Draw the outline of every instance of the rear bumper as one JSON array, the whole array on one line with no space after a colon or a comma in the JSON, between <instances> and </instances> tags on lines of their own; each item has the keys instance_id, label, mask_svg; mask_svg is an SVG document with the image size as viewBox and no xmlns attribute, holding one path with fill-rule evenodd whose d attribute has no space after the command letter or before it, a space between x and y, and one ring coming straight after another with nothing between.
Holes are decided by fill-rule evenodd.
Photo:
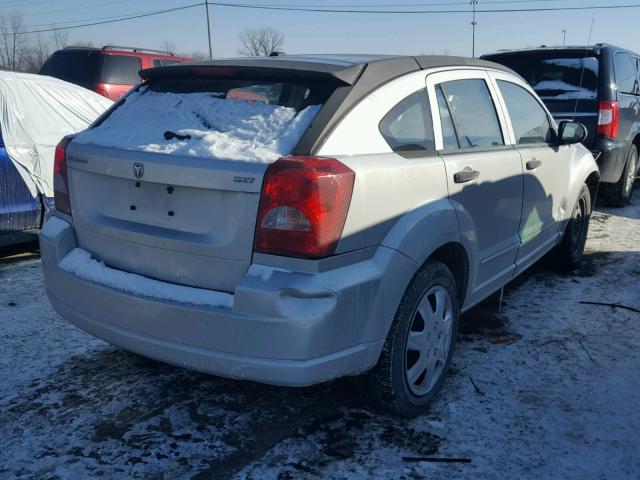
<instances>
[{"instance_id":1,"label":"rear bumper","mask_svg":"<svg viewBox=\"0 0 640 480\"><path fill-rule=\"evenodd\" d=\"M375 365L399 300L392 297L398 294L385 284L385 274L396 268L408 268L410 260L391 249L379 248L367 259L333 270L316 273L308 273L262 269L260 274L246 273L235 290L232 307L206 307L138 296L83 279L60 268L59 263L76 246L73 230L69 228L52 236L40 234L41 252L48 296L54 309L63 317L85 331L110 343L145 356L183 367L231 378L252 380L278 385L305 386L363 372Z\"/></svg>"},{"instance_id":2,"label":"rear bumper","mask_svg":"<svg viewBox=\"0 0 640 480\"><path fill-rule=\"evenodd\" d=\"M613 140L603 138L596 141L596 143L592 148L592 153L597 157L596 160L600 171L602 183L617 183L621 178L629 150L630 146L630 142L623 140L611 141Z\"/></svg>"}]
</instances>

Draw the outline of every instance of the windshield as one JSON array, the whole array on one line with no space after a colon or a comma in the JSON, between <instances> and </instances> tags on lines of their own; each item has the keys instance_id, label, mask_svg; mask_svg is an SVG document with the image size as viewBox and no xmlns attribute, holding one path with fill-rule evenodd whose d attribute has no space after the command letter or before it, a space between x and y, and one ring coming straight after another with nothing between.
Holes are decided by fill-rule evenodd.
<instances>
[{"instance_id":1,"label":"windshield","mask_svg":"<svg viewBox=\"0 0 640 480\"><path fill-rule=\"evenodd\" d=\"M512 69L522 76L534 89L541 99L546 100L597 99L599 60L593 56L585 56L585 52L576 51L572 52L560 51L553 52L525 52L517 54L490 55L483 58L505 65Z\"/></svg>"}]
</instances>

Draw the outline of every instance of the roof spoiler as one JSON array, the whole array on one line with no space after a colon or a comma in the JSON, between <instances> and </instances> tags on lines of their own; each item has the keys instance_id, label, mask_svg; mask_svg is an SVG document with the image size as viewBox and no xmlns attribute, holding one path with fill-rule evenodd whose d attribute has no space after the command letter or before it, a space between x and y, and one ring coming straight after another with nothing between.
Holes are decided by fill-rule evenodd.
<instances>
[{"instance_id":1,"label":"roof spoiler","mask_svg":"<svg viewBox=\"0 0 640 480\"><path fill-rule=\"evenodd\" d=\"M309 62L292 62L276 57L267 57L263 58L230 60L221 60L209 62L191 62L161 67L157 67L141 70L139 73L142 79L151 81L164 78L194 77L220 77L286 79L318 79L333 80L346 85L353 85L357 80L366 66L362 64L343 65Z\"/></svg>"},{"instance_id":2,"label":"roof spoiler","mask_svg":"<svg viewBox=\"0 0 640 480\"><path fill-rule=\"evenodd\" d=\"M154 53L161 54L169 56L176 56L176 54L172 52L165 50L158 50L145 48L135 47L120 46L110 45L106 45L102 47L102 50L120 50L136 52L149 53Z\"/></svg>"}]
</instances>

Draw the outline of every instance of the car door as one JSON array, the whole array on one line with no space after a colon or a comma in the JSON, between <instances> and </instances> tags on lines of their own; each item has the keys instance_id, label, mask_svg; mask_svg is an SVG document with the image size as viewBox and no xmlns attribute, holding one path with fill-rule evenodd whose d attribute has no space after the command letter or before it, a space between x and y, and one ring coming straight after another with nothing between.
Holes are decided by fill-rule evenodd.
<instances>
[{"instance_id":1,"label":"car door","mask_svg":"<svg viewBox=\"0 0 640 480\"><path fill-rule=\"evenodd\" d=\"M514 274L516 257L520 242L519 228L522 205L522 163L517 150L512 146L506 129L505 121L495 103L495 91L485 70L456 70L431 74L426 78L436 136L436 148L440 153L446 165L449 198L457 213L463 243L472 256L471 261L477 265L469 283L470 298L471 302L477 301L501 286Z\"/></svg>"},{"instance_id":2,"label":"car door","mask_svg":"<svg viewBox=\"0 0 640 480\"><path fill-rule=\"evenodd\" d=\"M0 133L0 234L3 234L38 228L40 225L40 211L38 198L34 198L30 193L28 188L14 165L7 154L4 143ZM0 244L4 242L0 238Z\"/></svg>"},{"instance_id":3,"label":"car door","mask_svg":"<svg viewBox=\"0 0 640 480\"><path fill-rule=\"evenodd\" d=\"M617 98L619 103L618 140L627 140L627 144L630 148L630 143L638 132L640 125L639 121L640 113L640 88L636 58L625 52L617 52L614 57L614 66L615 78L617 89ZM627 151L623 152L626 158Z\"/></svg>"},{"instance_id":4,"label":"car door","mask_svg":"<svg viewBox=\"0 0 640 480\"><path fill-rule=\"evenodd\" d=\"M523 207L519 232L521 242L516 261L518 272L538 259L557 243L560 235L560 219L564 218L564 212L574 206L567 204L571 146L558 146L557 135L552 118L541 102L526 83L520 82L513 76L497 73L490 73L491 78L496 82L499 101L508 120L508 128L522 159L523 171Z\"/></svg>"}]
</instances>

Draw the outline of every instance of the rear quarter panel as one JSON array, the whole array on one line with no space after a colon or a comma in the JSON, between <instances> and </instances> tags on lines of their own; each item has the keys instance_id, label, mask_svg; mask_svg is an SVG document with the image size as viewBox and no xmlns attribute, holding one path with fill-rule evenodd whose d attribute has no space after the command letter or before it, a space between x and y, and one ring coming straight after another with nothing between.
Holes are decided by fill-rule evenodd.
<instances>
[{"instance_id":1,"label":"rear quarter panel","mask_svg":"<svg viewBox=\"0 0 640 480\"><path fill-rule=\"evenodd\" d=\"M374 246L384 246L395 250L412 260L413 269L400 273L396 272L394 282L402 285L404 290L417 270L436 249L447 243L461 241L456 215L448 196L445 165L441 157L433 152L418 156L401 155L393 152L378 130L378 124L387 112L407 96L426 87L425 79L429 71L419 71L394 80L376 90L354 107L336 127L316 154L335 157L356 173L354 189L346 222L337 249L337 254ZM397 305L399 298L388 299Z\"/></svg>"},{"instance_id":2,"label":"rear quarter panel","mask_svg":"<svg viewBox=\"0 0 640 480\"><path fill-rule=\"evenodd\" d=\"M562 232L572 214L574 205L583 186L591 174L596 173L599 180L600 176L597 164L591 152L582 144L570 145L569 156L569 161L570 165L569 172L568 192L567 197L568 201L561 213L560 221ZM592 198L592 205L595 204L595 198Z\"/></svg>"}]
</instances>

